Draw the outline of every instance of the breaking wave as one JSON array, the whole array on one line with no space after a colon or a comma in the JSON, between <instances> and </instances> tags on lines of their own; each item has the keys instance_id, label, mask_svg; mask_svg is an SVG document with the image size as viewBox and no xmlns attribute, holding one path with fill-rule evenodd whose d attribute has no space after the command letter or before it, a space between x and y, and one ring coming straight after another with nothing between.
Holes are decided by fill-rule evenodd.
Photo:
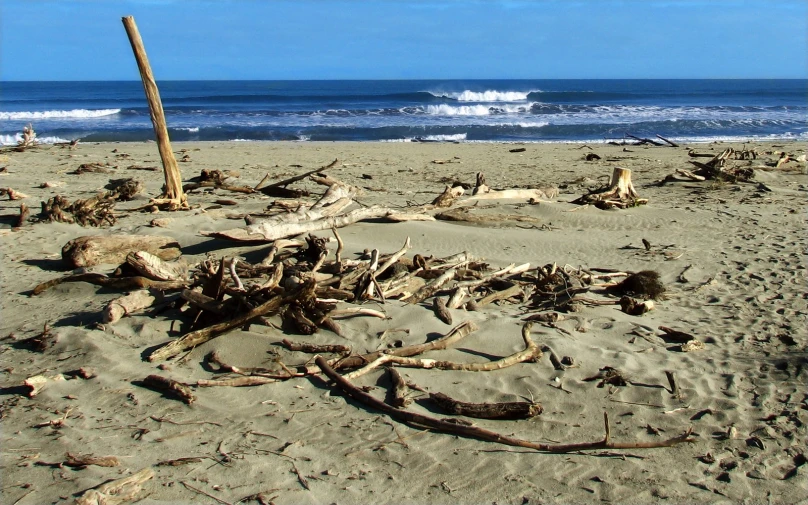
<instances>
[{"instance_id":1,"label":"breaking wave","mask_svg":"<svg viewBox=\"0 0 808 505\"><path fill-rule=\"evenodd\" d=\"M43 119L51 119L56 118L60 119L73 118L93 118L114 115L120 113L122 109L100 109L96 110L80 109L75 109L71 110L30 111L8 112L0 112L0 120L20 120Z\"/></svg>"}]
</instances>

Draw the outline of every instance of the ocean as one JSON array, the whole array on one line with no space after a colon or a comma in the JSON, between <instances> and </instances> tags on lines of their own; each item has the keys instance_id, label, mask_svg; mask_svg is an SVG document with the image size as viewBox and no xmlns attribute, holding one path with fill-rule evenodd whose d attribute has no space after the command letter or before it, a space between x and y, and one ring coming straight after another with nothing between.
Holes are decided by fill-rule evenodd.
<instances>
[{"instance_id":1,"label":"ocean","mask_svg":"<svg viewBox=\"0 0 808 505\"><path fill-rule=\"evenodd\" d=\"M375 141L598 142L621 140L627 134L643 137L663 136L673 141L696 142L719 140L775 139L808 140L808 80L395 80L387 81L167 81L158 83L172 141ZM155 138L141 82L70 82L0 82L0 144L16 143L25 124L32 123L41 142L55 142L78 139L84 142L117 141L143 141Z\"/></svg>"}]
</instances>

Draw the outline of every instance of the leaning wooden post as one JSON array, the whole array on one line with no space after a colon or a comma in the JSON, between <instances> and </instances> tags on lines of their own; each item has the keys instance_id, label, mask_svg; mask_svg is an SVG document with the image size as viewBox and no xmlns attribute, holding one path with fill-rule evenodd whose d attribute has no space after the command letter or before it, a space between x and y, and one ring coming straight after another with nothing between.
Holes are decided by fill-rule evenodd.
<instances>
[{"instance_id":1,"label":"leaning wooden post","mask_svg":"<svg viewBox=\"0 0 808 505\"><path fill-rule=\"evenodd\" d=\"M133 16L122 17L123 23L137 62L149 107L151 120L153 124L159 151L164 170L165 182L165 191L161 198L153 200L155 204L167 206L170 210L174 210L188 207L186 197L183 191L181 174L171 148L165 117L158 89L148 60L144 45Z\"/></svg>"}]
</instances>

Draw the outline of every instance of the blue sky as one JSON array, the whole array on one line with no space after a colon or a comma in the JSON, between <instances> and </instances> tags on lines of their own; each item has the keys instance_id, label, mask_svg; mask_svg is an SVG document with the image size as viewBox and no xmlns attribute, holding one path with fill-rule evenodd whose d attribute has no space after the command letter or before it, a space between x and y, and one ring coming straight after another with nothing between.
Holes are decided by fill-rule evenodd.
<instances>
[{"instance_id":1,"label":"blue sky","mask_svg":"<svg viewBox=\"0 0 808 505\"><path fill-rule=\"evenodd\" d=\"M135 80L139 78L120 18L125 15L135 15L156 79L342 79L495 78L808 78L808 0L371 0L231 0L209 1L179 0L0 0L0 80Z\"/></svg>"}]
</instances>

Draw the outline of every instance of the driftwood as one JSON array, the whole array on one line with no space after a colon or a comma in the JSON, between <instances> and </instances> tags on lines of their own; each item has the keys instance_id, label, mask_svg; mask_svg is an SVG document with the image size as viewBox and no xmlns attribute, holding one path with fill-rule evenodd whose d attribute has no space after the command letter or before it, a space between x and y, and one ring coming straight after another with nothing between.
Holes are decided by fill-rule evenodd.
<instances>
[{"instance_id":1,"label":"driftwood","mask_svg":"<svg viewBox=\"0 0 808 505\"><path fill-rule=\"evenodd\" d=\"M358 388L334 370L322 356L316 356L315 362L322 372L350 397L362 403L385 413L394 419L422 429L444 432L506 445L533 449L541 452L560 453L605 449L634 449L668 447L682 443L695 441L690 437L690 430L681 435L666 440L650 442L615 442L611 440L608 417L604 412L604 421L606 433L602 440L592 442L565 444L542 444L519 439L474 426L468 426L426 416L390 406Z\"/></svg>"},{"instance_id":2,"label":"driftwood","mask_svg":"<svg viewBox=\"0 0 808 505\"><path fill-rule=\"evenodd\" d=\"M542 352L529 336L532 324L528 322L523 325L522 335L525 345L525 349L504 358L484 363L460 363L431 359L423 359L387 354L383 354L362 368L345 375L345 379L353 379L389 363L407 367L431 369L472 371L476 372L497 370L509 367L519 363L530 361L537 361L542 357Z\"/></svg>"},{"instance_id":3,"label":"driftwood","mask_svg":"<svg viewBox=\"0 0 808 505\"><path fill-rule=\"evenodd\" d=\"M425 343L412 345L388 350L389 355L400 356L405 357L418 355L428 351L445 349L453 345L463 338L478 329L477 325L471 321L466 321L456 326L441 338ZM359 356L350 356L344 359L340 360L336 366L339 369L346 369L359 367L377 359L381 356L386 354L383 350Z\"/></svg>"},{"instance_id":4,"label":"driftwood","mask_svg":"<svg viewBox=\"0 0 808 505\"><path fill-rule=\"evenodd\" d=\"M491 200L500 199L532 199L538 201L545 199L551 199L558 196L558 187L554 186L545 186L545 187L534 189L514 189L498 191L492 191L476 194L464 200L465 201Z\"/></svg>"},{"instance_id":5,"label":"driftwood","mask_svg":"<svg viewBox=\"0 0 808 505\"><path fill-rule=\"evenodd\" d=\"M306 178L312 175L325 170L335 167L339 165L339 160L335 159L332 163L317 169L306 172L302 174L266 185L263 184L269 176L269 174L257 185L253 189L259 190L265 193L271 193L273 189L286 186L293 183Z\"/></svg>"},{"instance_id":6,"label":"driftwood","mask_svg":"<svg viewBox=\"0 0 808 505\"><path fill-rule=\"evenodd\" d=\"M480 194L484 194L490 192L490 188L487 186L484 174L481 172L477 172L475 186L472 191L472 196Z\"/></svg>"},{"instance_id":7,"label":"driftwood","mask_svg":"<svg viewBox=\"0 0 808 505\"><path fill-rule=\"evenodd\" d=\"M46 201L41 202L41 212L37 220L44 222L54 222L77 223L83 226L102 226L106 224L113 225L116 221L113 210L116 199L107 193L87 199L80 199L71 203L65 198L60 195L52 197Z\"/></svg>"},{"instance_id":8,"label":"driftwood","mask_svg":"<svg viewBox=\"0 0 808 505\"><path fill-rule=\"evenodd\" d=\"M607 189L585 195L572 202L576 204L592 204L599 208L605 209L614 208L626 208L646 204L648 200L639 197L635 189L631 180L631 170L619 167L615 167L612 175L610 184Z\"/></svg>"},{"instance_id":9,"label":"driftwood","mask_svg":"<svg viewBox=\"0 0 808 505\"><path fill-rule=\"evenodd\" d=\"M451 207L459 197L463 195L464 191L463 186L447 186L443 192L431 202L432 205L439 208Z\"/></svg>"},{"instance_id":10,"label":"driftwood","mask_svg":"<svg viewBox=\"0 0 808 505\"><path fill-rule=\"evenodd\" d=\"M689 174L696 177L702 177L708 180L716 180L730 182L748 181L754 178L754 169L750 167L734 167L726 165L728 160L738 157L738 153L732 148L728 148L713 157L710 161L704 163L693 160L687 160L693 165L697 167L696 172ZM742 156L742 160L751 155L745 154ZM682 173L680 170L676 172Z\"/></svg>"},{"instance_id":11,"label":"driftwood","mask_svg":"<svg viewBox=\"0 0 808 505\"><path fill-rule=\"evenodd\" d=\"M81 468L89 466L111 467L115 467L120 465L118 458L114 456L95 456L91 454L76 454L68 452L66 455L66 459L63 464L70 467L76 467Z\"/></svg>"},{"instance_id":12,"label":"driftwood","mask_svg":"<svg viewBox=\"0 0 808 505\"><path fill-rule=\"evenodd\" d=\"M75 505L117 505L139 499L143 484L147 481L154 477L154 471L149 468L144 468L138 472L127 477L107 482L97 487L84 492L80 497L75 500Z\"/></svg>"},{"instance_id":13,"label":"driftwood","mask_svg":"<svg viewBox=\"0 0 808 505\"><path fill-rule=\"evenodd\" d=\"M165 186L164 192L159 198L152 201L154 203L172 210L188 208L187 200L182 188L182 176L171 148L167 126L158 88L150 66L144 45L133 17L129 16L121 18L137 63L148 104L158 147L164 170Z\"/></svg>"},{"instance_id":14,"label":"driftwood","mask_svg":"<svg viewBox=\"0 0 808 505\"><path fill-rule=\"evenodd\" d=\"M194 331L166 344L152 352L147 359L152 362L168 359L186 350L197 346L233 329L241 326L254 319L279 310L297 297L298 293L286 296L277 296L254 308L227 321Z\"/></svg>"},{"instance_id":15,"label":"driftwood","mask_svg":"<svg viewBox=\"0 0 808 505\"><path fill-rule=\"evenodd\" d=\"M62 249L62 258L71 268L86 267L102 264L119 264L125 262L128 254L140 251L148 252L164 260L175 260L181 255L179 244L173 238L151 235L98 235L96 236L84 236L68 241Z\"/></svg>"},{"instance_id":16,"label":"driftwood","mask_svg":"<svg viewBox=\"0 0 808 505\"><path fill-rule=\"evenodd\" d=\"M81 274L74 274L44 282L36 286L31 293L34 296L38 295L51 288L66 282L86 282L108 288L123 291L152 288L158 290L179 290L185 288L188 284L184 281L155 281L142 276L128 277L110 277L104 274L96 273L85 273Z\"/></svg>"},{"instance_id":17,"label":"driftwood","mask_svg":"<svg viewBox=\"0 0 808 505\"><path fill-rule=\"evenodd\" d=\"M447 324L452 324L452 317L450 312L449 312L445 303L440 297L435 297L433 300L433 310L437 317L442 321Z\"/></svg>"},{"instance_id":18,"label":"driftwood","mask_svg":"<svg viewBox=\"0 0 808 505\"><path fill-rule=\"evenodd\" d=\"M391 213L390 209L378 207L367 207L352 211L342 215L319 218L312 221L285 223L274 221L256 223L247 227L218 232L209 232L204 235L239 241L270 241L320 230L343 227L362 220L379 218Z\"/></svg>"},{"instance_id":19,"label":"driftwood","mask_svg":"<svg viewBox=\"0 0 808 505\"><path fill-rule=\"evenodd\" d=\"M16 190L9 188L0 188L0 196L7 196L11 201L24 199L29 197L28 195Z\"/></svg>"},{"instance_id":20,"label":"driftwood","mask_svg":"<svg viewBox=\"0 0 808 505\"><path fill-rule=\"evenodd\" d=\"M164 281L168 281L185 280L188 275L188 265L182 260L175 262L169 262L165 261L156 255L146 251L138 251L126 254L126 263L142 275L155 280Z\"/></svg>"},{"instance_id":21,"label":"driftwood","mask_svg":"<svg viewBox=\"0 0 808 505\"><path fill-rule=\"evenodd\" d=\"M182 383L175 380L156 375L149 375L144 379L143 384L148 387L164 393L167 395L178 399L189 405L195 401L195 397L187 384Z\"/></svg>"},{"instance_id":22,"label":"driftwood","mask_svg":"<svg viewBox=\"0 0 808 505\"><path fill-rule=\"evenodd\" d=\"M408 406L412 401L412 399L407 397L409 389L401 374L393 367L388 367L387 371L391 381L392 387L388 396L387 403L396 408L402 408Z\"/></svg>"},{"instance_id":23,"label":"driftwood","mask_svg":"<svg viewBox=\"0 0 808 505\"><path fill-rule=\"evenodd\" d=\"M147 290L139 290L111 301L104 310L102 319L104 323L113 324L125 316L143 310L152 306L159 298Z\"/></svg>"},{"instance_id":24,"label":"driftwood","mask_svg":"<svg viewBox=\"0 0 808 505\"><path fill-rule=\"evenodd\" d=\"M447 413L451 414L462 415L468 417L488 419L524 419L534 417L542 412L541 404L530 402L475 403L469 403L457 401L442 393L429 393L429 399Z\"/></svg>"}]
</instances>

